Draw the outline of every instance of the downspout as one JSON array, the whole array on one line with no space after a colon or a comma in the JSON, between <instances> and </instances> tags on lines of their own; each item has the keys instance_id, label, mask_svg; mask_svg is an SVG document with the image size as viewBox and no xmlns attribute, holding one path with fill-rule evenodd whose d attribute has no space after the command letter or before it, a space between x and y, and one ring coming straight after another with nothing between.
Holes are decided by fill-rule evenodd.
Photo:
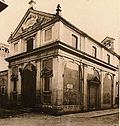
<instances>
[{"instance_id":1,"label":"downspout","mask_svg":"<svg viewBox=\"0 0 120 126\"><path fill-rule=\"evenodd\" d=\"M119 95L120 97L119 91L120 79L120 55L118 59L119 60L118 71L118 108L120 103L119 100Z\"/></svg>"}]
</instances>

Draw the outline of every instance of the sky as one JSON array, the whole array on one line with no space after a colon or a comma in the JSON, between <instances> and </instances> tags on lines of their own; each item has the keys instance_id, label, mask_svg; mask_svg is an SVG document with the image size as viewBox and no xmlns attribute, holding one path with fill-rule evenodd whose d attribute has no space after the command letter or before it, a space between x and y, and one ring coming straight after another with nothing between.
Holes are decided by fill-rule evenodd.
<instances>
[{"instance_id":1,"label":"sky","mask_svg":"<svg viewBox=\"0 0 120 126\"><path fill-rule=\"evenodd\" d=\"M100 42L107 36L115 38L115 47L118 52L120 45L119 43L120 39L120 0L34 0L36 3L36 9L38 10L47 12L55 14L56 12L56 8L57 4L61 5L62 12L62 16L73 24L81 30L83 31L95 39ZM13 33L15 29L19 23L29 7L29 4L28 4L30 0L5 0L5 1L8 5L8 6L5 10L0 13L0 42L7 43L8 38L10 35L12 31Z\"/></svg>"}]
</instances>

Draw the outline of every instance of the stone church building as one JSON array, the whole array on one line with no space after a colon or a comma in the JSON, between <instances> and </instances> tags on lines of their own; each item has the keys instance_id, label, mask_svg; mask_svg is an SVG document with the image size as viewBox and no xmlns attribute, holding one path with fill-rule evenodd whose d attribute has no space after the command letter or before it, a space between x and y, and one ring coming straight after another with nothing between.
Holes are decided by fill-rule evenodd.
<instances>
[{"instance_id":1,"label":"stone church building","mask_svg":"<svg viewBox=\"0 0 120 126\"><path fill-rule=\"evenodd\" d=\"M9 62L8 79L8 95L9 103L18 105L26 107L39 107L42 109L50 111L61 114L69 112L76 112L92 110L100 109L105 108L112 108L115 104L115 98L117 95L118 71L118 60L117 55L114 51L114 38L106 37L101 43L97 41L84 32L79 29L65 19L60 15L61 9L60 5L58 5L56 10L56 14L52 14L36 10L33 7L29 8L15 30L11 35L8 40L10 46L11 52L11 56L5 60Z\"/></svg>"}]
</instances>

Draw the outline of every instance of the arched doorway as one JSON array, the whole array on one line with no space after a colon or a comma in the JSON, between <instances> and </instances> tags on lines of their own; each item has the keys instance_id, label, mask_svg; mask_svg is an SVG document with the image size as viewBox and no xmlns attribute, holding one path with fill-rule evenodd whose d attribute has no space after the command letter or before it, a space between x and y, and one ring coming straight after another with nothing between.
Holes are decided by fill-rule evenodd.
<instances>
[{"instance_id":1,"label":"arched doorway","mask_svg":"<svg viewBox=\"0 0 120 126\"><path fill-rule=\"evenodd\" d=\"M31 63L28 63L23 70L20 69L22 84L21 83L22 97L22 105L26 107L31 107L35 105L36 93L36 70L35 66Z\"/></svg>"},{"instance_id":2,"label":"arched doorway","mask_svg":"<svg viewBox=\"0 0 120 126\"><path fill-rule=\"evenodd\" d=\"M104 78L103 89L103 104L104 108L107 108L112 107L113 101L113 79L112 75L111 75L108 73L106 73Z\"/></svg>"},{"instance_id":3,"label":"arched doorway","mask_svg":"<svg viewBox=\"0 0 120 126\"><path fill-rule=\"evenodd\" d=\"M88 80L88 109L91 110L98 109L100 106L100 83L101 85L100 81L100 77L98 71L94 70L94 74L90 80Z\"/></svg>"}]
</instances>

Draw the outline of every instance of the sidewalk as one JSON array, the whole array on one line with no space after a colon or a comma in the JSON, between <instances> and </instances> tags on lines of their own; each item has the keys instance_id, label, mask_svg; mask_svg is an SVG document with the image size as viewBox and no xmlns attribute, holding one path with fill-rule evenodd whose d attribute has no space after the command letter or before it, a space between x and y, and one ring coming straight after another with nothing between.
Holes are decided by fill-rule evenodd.
<instances>
[{"instance_id":1,"label":"sidewalk","mask_svg":"<svg viewBox=\"0 0 120 126\"><path fill-rule=\"evenodd\" d=\"M6 118L10 116L14 116L22 113L22 112L14 110L4 109L5 108L0 108L0 118Z\"/></svg>"},{"instance_id":2,"label":"sidewalk","mask_svg":"<svg viewBox=\"0 0 120 126\"><path fill-rule=\"evenodd\" d=\"M93 111L88 112L78 113L72 114L62 115L64 118L64 116L67 117L82 118L91 118L98 117L102 116L115 114L119 113L119 109L117 108L115 109L109 109L105 110ZM0 108L0 118L5 118L10 116L14 116L25 113L31 113L33 112L29 109L27 109L23 110L25 109L15 110L8 110Z\"/></svg>"},{"instance_id":3,"label":"sidewalk","mask_svg":"<svg viewBox=\"0 0 120 126\"><path fill-rule=\"evenodd\" d=\"M117 109L109 109L105 110L93 111L81 113L72 114L66 115L62 115L65 116L69 116L67 117L71 116L74 117L87 118L91 118L103 116L115 114L119 113L119 108L115 108Z\"/></svg>"}]
</instances>

